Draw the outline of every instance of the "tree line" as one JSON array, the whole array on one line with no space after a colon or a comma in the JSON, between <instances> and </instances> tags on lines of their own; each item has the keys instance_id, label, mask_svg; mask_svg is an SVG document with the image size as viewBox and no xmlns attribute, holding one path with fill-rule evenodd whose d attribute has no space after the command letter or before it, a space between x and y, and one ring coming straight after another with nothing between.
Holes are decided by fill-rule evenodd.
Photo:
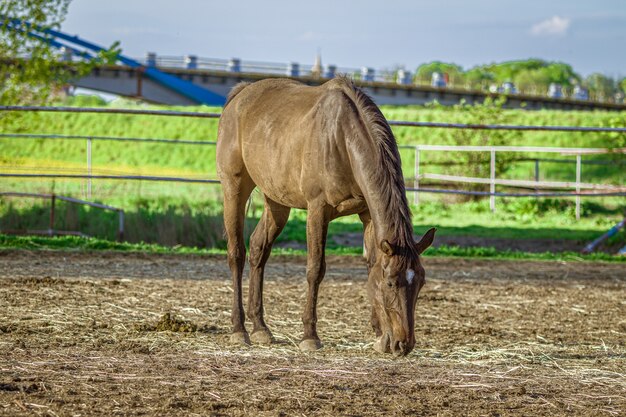
<instances>
[{"instance_id":1,"label":"tree line","mask_svg":"<svg viewBox=\"0 0 626 417\"><path fill-rule=\"evenodd\" d=\"M560 62L552 62L539 59L529 59L481 65L465 70L460 65L436 61L420 65L415 72L414 81L419 84L430 84L433 73L447 74L448 86L453 87L487 91L494 85L501 85L506 82L514 83L519 93L525 94L542 95L546 94L551 84L557 84L561 86L565 95L570 96L576 86L587 88L591 100L612 101L623 99L626 88L626 77L618 79L596 72L584 77L574 71L571 65Z\"/></svg>"}]
</instances>

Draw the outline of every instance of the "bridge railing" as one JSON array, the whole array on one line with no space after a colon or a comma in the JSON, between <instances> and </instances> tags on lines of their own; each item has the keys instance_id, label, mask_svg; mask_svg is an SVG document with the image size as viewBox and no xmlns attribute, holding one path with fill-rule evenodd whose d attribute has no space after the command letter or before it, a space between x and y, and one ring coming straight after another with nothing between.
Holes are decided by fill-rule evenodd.
<instances>
[{"instance_id":1,"label":"bridge railing","mask_svg":"<svg viewBox=\"0 0 626 417\"><path fill-rule=\"evenodd\" d=\"M307 77L312 75L315 71L314 65L302 64L295 62L287 63L247 60L243 61L237 58L227 59L198 57L193 55L181 56L160 56L149 54L142 58L132 58L144 65L164 68L183 69L193 69L219 71L282 75ZM319 77L331 78L340 73L360 77L369 77L368 81L390 82L389 71L366 68L339 67L335 65L326 65L319 69Z\"/></svg>"},{"instance_id":2,"label":"bridge railing","mask_svg":"<svg viewBox=\"0 0 626 417\"><path fill-rule=\"evenodd\" d=\"M248 60L242 60L238 58L225 59L219 58L199 57L195 55L177 56L158 56L154 53L148 53L146 57L132 58L146 66L153 66L165 68L186 69L200 69L216 71L238 72L264 74L283 75L298 77L305 77L313 75L315 70L314 65L302 64L296 62L282 63ZM377 69L365 66L360 68L352 67L339 67L335 65L326 65L318 69L318 76L325 78L332 78L338 73L350 75L354 78L366 81L386 83L394 83L406 85L426 85L439 88L447 88L433 83L435 81L426 82L413 80L413 74L404 68L396 69ZM546 91L540 92L535 90L523 94L540 97L547 97L588 101L589 98L576 97L572 94L568 95L562 94L558 97L552 96ZM591 94L592 102L610 102L619 103L623 102L623 94L621 98L610 96L598 96ZM469 91L476 91L468 85L452 85L446 86ZM509 92L509 94L516 95L517 93Z\"/></svg>"}]
</instances>

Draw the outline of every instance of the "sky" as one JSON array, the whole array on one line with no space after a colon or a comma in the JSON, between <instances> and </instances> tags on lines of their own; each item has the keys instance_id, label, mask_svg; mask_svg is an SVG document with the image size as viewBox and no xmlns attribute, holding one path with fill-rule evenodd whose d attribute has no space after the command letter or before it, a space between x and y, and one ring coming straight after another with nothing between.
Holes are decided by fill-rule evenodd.
<instances>
[{"instance_id":1,"label":"sky","mask_svg":"<svg viewBox=\"0 0 626 417\"><path fill-rule=\"evenodd\" d=\"M367 66L379 69L402 66L413 72L420 64L436 60L457 63L466 69L476 65L520 59L535 58L570 63L583 77L597 71L613 77L626 77L626 0L441 0L437 1L409 0L348 1L246 0L73 0L61 29L106 47L119 40L124 54L143 58L148 51L171 56L196 55L200 57L288 63L313 64L316 54L321 51L322 63L354 68Z\"/></svg>"}]
</instances>

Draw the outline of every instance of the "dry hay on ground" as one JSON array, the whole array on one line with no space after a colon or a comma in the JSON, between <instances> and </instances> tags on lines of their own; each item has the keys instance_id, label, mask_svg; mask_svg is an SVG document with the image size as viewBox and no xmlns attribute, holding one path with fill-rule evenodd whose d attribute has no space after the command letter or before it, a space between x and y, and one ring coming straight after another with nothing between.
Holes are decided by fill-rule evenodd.
<instances>
[{"instance_id":1,"label":"dry hay on ground","mask_svg":"<svg viewBox=\"0 0 626 417\"><path fill-rule=\"evenodd\" d=\"M521 262L426 259L428 281L418 301L416 330L417 348L406 358L394 359L372 351L373 334L368 326L369 306L364 285L365 270L360 258L331 256L321 291L319 330L326 347L318 353L304 354L297 351L305 287L303 257L271 258L266 275L266 317L279 342L273 346L233 347L228 345L231 291L224 257L170 256L0 251L0 415L444 415L623 415L626 409L626 272L623 265L595 263Z\"/></svg>"}]
</instances>

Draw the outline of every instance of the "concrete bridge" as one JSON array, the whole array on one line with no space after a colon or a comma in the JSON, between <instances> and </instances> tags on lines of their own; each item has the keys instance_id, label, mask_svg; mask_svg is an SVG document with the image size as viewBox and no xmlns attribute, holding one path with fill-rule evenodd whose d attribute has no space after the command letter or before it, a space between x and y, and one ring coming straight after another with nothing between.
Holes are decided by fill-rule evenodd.
<instances>
[{"instance_id":1,"label":"concrete bridge","mask_svg":"<svg viewBox=\"0 0 626 417\"><path fill-rule=\"evenodd\" d=\"M257 65L244 68L233 64L233 59L220 68L216 65L202 67L197 63L189 69L175 64L170 60L159 63L158 70L176 77L219 95L224 100L231 88L241 81L253 81L273 77L289 77L311 85L319 85L339 73L356 74L366 73L366 68L360 73L350 69L318 73L310 67L302 69L297 72L293 71L293 65L282 68L277 64L264 66ZM144 70L150 66L133 67L122 65L97 67L88 76L74 81L74 85L123 96L141 98L150 102L175 105L184 105L199 104L199 102L146 76ZM357 82L373 99L378 105L419 105L436 101L443 105L454 105L463 101L469 104L481 103L488 97L496 97L500 95L476 91L443 87L439 88L435 87L415 85L398 81L386 81L380 78L360 76ZM547 97L516 94L507 96L506 108L577 110L626 110L626 105L566 99L555 99ZM146 65L152 63L148 59Z\"/></svg>"}]
</instances>

